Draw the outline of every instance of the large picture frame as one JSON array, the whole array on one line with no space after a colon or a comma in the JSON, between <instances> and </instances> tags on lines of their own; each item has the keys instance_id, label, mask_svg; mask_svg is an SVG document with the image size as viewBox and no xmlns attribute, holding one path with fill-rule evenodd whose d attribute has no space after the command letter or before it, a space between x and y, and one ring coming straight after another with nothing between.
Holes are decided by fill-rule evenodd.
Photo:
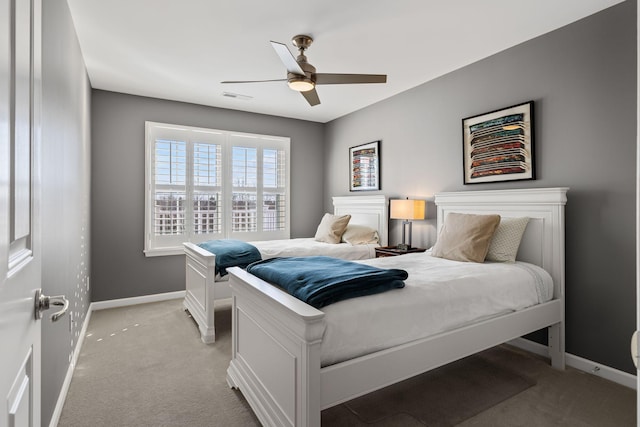
<instances>
[{"instance_id":1,"label":"large picture frame","mask_svg":"<svg viewBox=\"0 0 640 427\"><path fill-rule=\"evenodd\" d=\"M534 153L534 143L533 100L525 103L516 105L487 113L462 119L463 141L463 166L464 184L468 184L522 180L535 180Z\"/></svg>"},{"instance_id":2,"label":"large picture frame","mask_svg":"<svg viewBox=\"0 0 640 427\"><path fill-rule=\"evenodd\" d=\"M380 190L380 141L375 141L369 143L356 146L349 148L350 187L350 191L365 191Z\"/></svg>"}]
</instances>

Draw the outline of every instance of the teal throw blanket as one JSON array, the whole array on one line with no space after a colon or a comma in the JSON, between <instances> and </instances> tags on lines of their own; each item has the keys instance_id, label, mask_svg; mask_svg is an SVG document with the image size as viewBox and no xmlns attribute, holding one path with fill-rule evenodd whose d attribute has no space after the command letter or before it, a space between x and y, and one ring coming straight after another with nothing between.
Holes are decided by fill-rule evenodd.
<instances>
[{"instance_id":1,"label":"teal throw blanket","mask_svg":"<svg viewBox=\"0 0 640 427\"><path fill-rule=\"evenodd\" d=\"M198 246L216 255L215 264L215 273L223 276L227 274L226 268L237 266L245 269L251 263L261 260L261 255L255 246L243 241L228 239L221 239L217 240L212 240L200 243Z\"/></svg>"},{"instance_id":2,"label":"teal throw blanket","mask_svg":"<svg viewBox=\"0 0 640 427\"><path fill-rule=\"evenodd\" d=\"M324 256L313 256L311 257L274 258L253 263L246 268L248 272L264 280L279 286L290 294L314 307L319 308L341 300L379 293L396 288L404 288L404 281L409 276L406 271L398 269L382 269L362 264Z\"/></svg>"}]
</instances>

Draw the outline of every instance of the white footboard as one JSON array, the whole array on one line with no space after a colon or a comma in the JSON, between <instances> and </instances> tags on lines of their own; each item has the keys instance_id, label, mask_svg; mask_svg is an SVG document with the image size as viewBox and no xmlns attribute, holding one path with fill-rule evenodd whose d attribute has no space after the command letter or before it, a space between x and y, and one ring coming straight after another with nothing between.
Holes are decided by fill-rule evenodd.
<instances>
[{"instance_id":1,"label":"white footboard","mask_svg":"<svg viewBox=\"0 0 640 427\"><path fill-rule=\"evenodd\" d=\"M563 330L563 304L559 299L395 347L322 368L320 349L324 327L324 313L238 268L232 268L230 282L233 297L232 344L232 355L227 378L229 385L240 390L264 426L320 426L322 410L430 370L542 328L549 327L551 341L561 348L551 352L553 366L562 369L564 365L563 345L552 337L551 332Z\"/></svg>"},{"instance_id":2,"label":"white footboard","mask_svg":"<svg viewBox=\"0 0 640 427\"><path fill-rule=\"evenodd\" d=\"M232 330L232 359L229 366L227 379L231 387L240 389L263 425L268 426L320 426L321 401L320 390L320 344L324 329L324 313L312 307L238 268L229 268L230 282L233 295Z\"/></svg>"},{"instance_id":3,"label":"white footboard","mask_svg":"<svg viewBox=\"0 0 640 427\"><path fill-rule=\"evenodd\" d=\"M184 308L189 311L199 327L202 341L207 344L215 342L214 299L230 298L231 294L228 282L216 282L215 267L215 255L191 243L184 243L186 282L186 292L184 302Z\"/></svg>"}]
</instances>

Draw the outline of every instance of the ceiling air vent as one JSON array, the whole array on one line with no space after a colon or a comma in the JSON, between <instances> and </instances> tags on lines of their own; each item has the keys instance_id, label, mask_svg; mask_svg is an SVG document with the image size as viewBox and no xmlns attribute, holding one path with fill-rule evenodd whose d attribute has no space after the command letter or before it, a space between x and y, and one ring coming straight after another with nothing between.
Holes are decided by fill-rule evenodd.
<instances>
[{"instance_id":1,"label":"ceiling air vent","mask_svg":"<svg viewBox=\"0 0 640 427\"><path fill-rule=\"evenodd\" d=\"M253 99L253 97L251 96L240 94L228 92L223 92L223 96L227 97L241 100L245 100L245 101Z\"/></svg>"}]
</instances>

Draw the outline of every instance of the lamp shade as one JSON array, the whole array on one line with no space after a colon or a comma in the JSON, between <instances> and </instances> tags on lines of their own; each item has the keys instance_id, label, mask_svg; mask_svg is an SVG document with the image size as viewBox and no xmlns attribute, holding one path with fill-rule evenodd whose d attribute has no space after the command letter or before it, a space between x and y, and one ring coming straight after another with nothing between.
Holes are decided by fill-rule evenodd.
<instances>
[{"instance_id":1,"label":"lamp shade","mask_svg":"<svg viewBox=\"0 0 640 427\"><path fill-rule=\"evenodd\" d=\"M395 199L390 201L390 219L421 220L425 218L425 200Z\"/></svg>"}]
</instances>

